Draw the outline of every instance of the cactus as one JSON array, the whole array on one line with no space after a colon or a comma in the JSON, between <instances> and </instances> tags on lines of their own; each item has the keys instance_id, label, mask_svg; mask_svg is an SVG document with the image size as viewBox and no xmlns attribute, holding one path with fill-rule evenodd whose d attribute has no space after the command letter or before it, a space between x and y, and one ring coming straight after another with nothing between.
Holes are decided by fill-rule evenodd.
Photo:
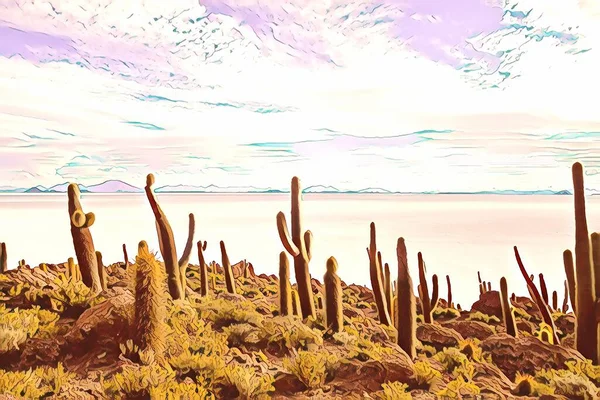
<instances>
[{"instance_id":1,"label":"cactus","mask_svg":"<svg viewBox=\"0 0 600 400\"><path fill-rule=\"evenodd\" d=\"M76 282L81 280L80 273L78 266L74 263L74 258L70 257L67 262L68 266L67 272L68 272L67 276L69 276L73 282Z\"/></svg>"},{"instance_id":2,"label":"cactus","mask_svg":"<svg viewBox=\"0 0 600 400\"><path fill-rule=\"evenodd\" d=\"M280 315L284 316L293 315L294 313L292 307L292 291L290 282L290 278L289 261L285 252L281 251L279 259L279 289L280 311Z\"/></svg>"},{"instance_id":3,"label":"cactus","mask_svg":"<svg viewBox=\"0 0 600 400\"><path fill-rule=\"evenodd\" d=\"M220 247L221 251L223 268L225 277L227 292L231 294L236 294L236 287L232 269L226 250L224 242L220 240Z\"/></svg>"},{"instance_id":4,"label":"cactus","mask_svg":"<svg viewBox=\"0 0 600 400\"><path fill-rule=\"evenodd\" d=\"M177 260L177 253L172 229L165 215L160 206L152 189L155 179L153 174L148 174L146 181L145 192L154 215L158 238L160 251L163 258L168 277L168 284L170 295L175 300L185 298L185 288L182 286L184 283L181 276L181 270L187 268L193 245L193 239L195 223L193 214L189 214L189 230L185 248L181 259Z\"/></svg>"},{"instance_id":5,"label":"cactus","mask_svg":"<svg viewBox=\"0 0 600 400\"><path fill-rule=\"evenodd\" d=\"M553 311L557 311L558 309L558 295L557 291L553 291L552 296L552 309Z\"/></svg>"},{"instance_id":6,"label":"cactus","mask_svg":"<svg viewBox=\"0 0 600 400\"><path fill-rule=\"evenodd\" d=\"M68 185L68 210L70 219L71 233L74 247L81 275L81 279L86 286L92 289L95 294L102 290L98 269L95 250L92 236L89 228L93 225L95 218L94 212L84 213L79 199L80 193L79 188L76 184L72 183Z\"/></svg>"},{"instance_id":7,"label":"cactus","mask_svg":"<svg viewBox=\"0 0 600 400\"><path fill-rule=\"evenodd\" d=\"M500 281L500 295L502 311L506 333L517 338L518 332L515 321L513 310L509 302L508 296L507 283L505 277L502 277Z\"/></svg>"},{"instance_id":8,"label":"cactus","mask_svg":"<svg viewBox=\"0 0 600 400\"><path fill-rule=\"evenodd\" d=\"M454 305L452 301L453 300L452 295L452 290L451 281L449 275L446 275L447 289L448 293L447 298L447 304L448 308L454 308Z\"/></svg>"},{"instance_id":9,"label":"cactus","mask_svg":"<svg viewBox=\"0 0 600 400\"><path fill-rule=\"evenodd\" d=\"M397 341L399 346L407 353L413 361L416 357L416 305L412 281L408 267L407 252L404 239L400 237L397 242L398 277L397 282L396 325L398 333Z\"/></svg>"},{"instance_id":10,"label":"cactus","mask_svg":"<svg viewBox=\"0 0 600 400\"><path fill-rule=\"evenodd\" d=\"M7 243L4 242L0 243L0 273L3 273L8 271L7 260L7 255L6 244Z\"/></svg>"},{"instance_id":11,"label":"cactus","mask_svg":"<svg viewBox=\"0 0 600 400\"><path fill-rule=\"evenodd\" d=\"M487 284L487 292L490 292L492 289L491 284L492 283L488 281Z\"/></svg>"},{"instance_id":12,"label":"cactus","mask_svg":"<svg viewBox=\"0 0 600 400\"><path fill-rule=\"evenodd\" d=\"M217 287L217 284L216 275L212 274L214 275L211 275L212 288L213 291L216 291Z\"/></svg>"},{"instance_id":13,"label":"cactus","mask_svg":"<svg viewBox=\"0 0 600 400\"><path fill-rule=\"evenodd\" d=\"M376 231L374 222L371 222L370 227L370 243L367 249L367 253L369 257L370 265L370 278L373 292L378 312L378 316L380 323L387 326L391 325L391 319L389 314L385 297L385 290L383 286L383 278L381 274L381 268L378 261L376 243Z\"/></svg>"},{"instance_id":14,"label":"cactus","mask_svg":"<svg viewBox=\"0 0 600 400\"><path fill-rule=\"evenodd\" d=\"M576 283L574 267L573 255L570 250L565 250L563 253L563 259L564 265L567 281L569 297L570 303L574 313L576 313L576 301L577 297L576 292Z\"/></svg>"},{"instance_id":15,"label":"cactus","mask_svg":"<svg viewBox=\"0 0 600 400\"><path fill-rule=\"evenodd\" d=\"M393 320L392 303L392 299L393 295L390 268L388 263L385 263L384 272L385 290L386 302L389 314L391 319Z\"/></svg>"},{"instance_id":16,"label":"cactus","mask_svg":"<svg viewBox=\"0 0 600 400\"><path fill-rule=\"evenodd\" d=\"M583 174L583 166L577 162L572 165L572 174L574 189L575 243L576 302L576 349L585 357L591 360L594 365L598 364L598 350L596 301L597 297L595 292L594 271L590 246L590 239L587 226L585 202L585 194Z\"/></svg>"},{"instance_id":17,"label":"cactus","mask_svg":"<svg viewBox=\"0 0 600 400\"><path fill-rule=\"evenodd\" d=\"M108 278L106 270L103 263L102 253L100 251L96 251L96 256L98 268L98 272L100 279L102 290L105 291L108 289L107 284L107 278Z\"/></svg>"},{"instance_id":18,"label":"cactus","mask_svg":"<svg viewBox=\"0 0 600 400\"><path fill-rule=\"evenodd\" d=\"M189 218L188 229L188 236L186 244L184 248L184 252L178 262L180 270L180 274L182 291L185 295L187 288L187 269L193 246L193 239L195 232L195 219L194 214L190 213L188 217Z\"/></svg>"},{"instance_id":19,"label":"cactus","mask_svg":"<svg viewBox=\"0 0 600 400\"><path fill-rule=\"evenodd\" d=\"M128 268L130 264L127 250L126 244L122 244L122 249L124 258L125 268Z\"/></svg>"},{"instance_id":20,"label":"cactus","mask_svg":"<svg viewBox=\"0 0 600 400\"><path fill-rule=\"evenodd\" d=\"M539 277L541 293L543 299L546 304L550 305L549 301L549 297L546 283L544 277L545 276L541 273L540 272Z\"/></svg>"},{"instance_id":21,"label":"cactus","mask_svg":"<svg viewBox=\"0 0 600 400\"><path fill-rule=\"evenodd\" d=\"M596 298L600 297L600 233L595 232L590 235L591 242L592 262L594 273Z\"/></svg>"},{"instance_id":22,"label":"cactus","mask_svg":"<svg viewBox=\"0 0 600 400\"><path fill-rule=\"evenodd\" d=\"M245 258L243 261L243 275L244 279L249 279L250 275L249 274L248 264Z\"/></svg>"},{"instance_id":23,"label":"cactus","mask_svg":"<svg viewBox=\"0 0 600 400\"><path fill-rule=\"evenodd\" d=\"M207 246L207 242L198 241L197 244L199 262L200 274L200 288L201 296L207 296L209 291L208 280L208 268L204 256L203 252L205 251Z\"/></svg>"},{"instance_id":24,"label":"cactus","mask_svg":"<svg viewBox=\"0 0 600 400\"><path fill-rule=\"evenodd\" d=\"M311 258L311 251L312 233L308 230L302 234L301 197L301 186L299 178L293 177L291 183L291 236L288 230L286 218L283 212L279 212L276 219L279 236L284 247L293 258L294 262L294 268L301 307L301 312L304 319L310 316L316 318L316 313L314 305L309 265Z\"/></svg>"},{"instance_id":25,"label":"cactus","mask_svg":"<svg viewBox=\"0 0 600 400\"><path fill-rule=\"evenodd\" d=\"M164 288L165 276L161 266L150 252L146 241L141 241L138 246L138 254L136 258L135 294L134 330L133 334L134 343L142 351L151 351L158 362L162 362L166 347L166 294Z\"/></svg>"},{"instance_id":26,"label":"cactus","mask_svg":"<svg viewBox=\"0 0 600 400\"><path fill-rule=\"evenodd\" d=\"M517 262L520 270L522 274L526 281L528 287L533 296L533 299L536 303L541 314L543 322L547 324L551 330L553 337L553 343L560 344L556 331L556 327L553 320L547 304L543 299L533 281L529 275L528 275L516 246L514 246L514 251Z\"/></svg>"},{"instance_id":27,"label":"cactus","mask_svg":"<svg viewBox=\"0 0 600 400\"><path fill-rule=\"evenodd\" d=\"M479 290L481 296L485 291L485 288L481 278L480 271L477 272L477 273L479 285Z\"/></svg>"},{"instance_id":28,"label":"cactus","mask_svg":"<svg viewBox=\"0 0 600 400\"><path fill-rule=\"evenodd\" d=\"M426 266L420 251L418 254L419 282L418 289L424 321L426 323L432 323L432 313L438 303L439 298L438 277L434 274L432 277L432 282L433 286L432 291L432 296L430 297L426 276Z\"/></svg>"},{"instance_id":29,"label":"cactus","mask_svg":"<svg viewBox=\"0 0 600 400\"><path fill-rule=\"evenodd\" d=\"M562 307L562 313L566 314L567 313L569 308L568 304L569 298L569 290L567 280L565 280L564 283L564 297Z\"/></svg>"},{"instance_id":30,"label":"cactus","mask_svg":"<svg viewBox=\"0 0 600 400\"><path fill-rule=\"evenodd\" d=\"M301 306L299 298L298 293L296 290L292 290L292 307L293 315L300 316L301 316Z\"/></svg>"},{"instance_id":31,"label":"cactus","mask_svg":"<svg viewBox=\"0 0 600 400\"><path fill-rule=\"evenodd\" d=\"M330 257L327 261L326 266L326 272L323 279L325 292L325 304L326 326L331 332L336 333L341 332L343 328L343 315L342 292L341 281L337 273L338 264L334 257Z\"/></svg>"}]
</instances>

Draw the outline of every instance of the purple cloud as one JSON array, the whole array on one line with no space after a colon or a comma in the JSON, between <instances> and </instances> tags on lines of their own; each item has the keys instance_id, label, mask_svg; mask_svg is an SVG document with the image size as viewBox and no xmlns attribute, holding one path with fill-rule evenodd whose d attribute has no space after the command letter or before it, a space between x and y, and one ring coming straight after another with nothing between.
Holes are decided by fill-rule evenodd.
<instances>
[{"instance_id":1,"label":"purple cloud","mask_svg":"<svg viewBox=\"0 0 600 400\"><path fill-rule=\"evenodd\" d=\"M7 26L0 25L0 36L2 39L0 42L0 56L11 57L19 55L30 61L39 61L48 58L55 58L75 52L72 41L69 38L61 36L56 36L40 32L30 32Z\"/></svg>"}]
</instances>

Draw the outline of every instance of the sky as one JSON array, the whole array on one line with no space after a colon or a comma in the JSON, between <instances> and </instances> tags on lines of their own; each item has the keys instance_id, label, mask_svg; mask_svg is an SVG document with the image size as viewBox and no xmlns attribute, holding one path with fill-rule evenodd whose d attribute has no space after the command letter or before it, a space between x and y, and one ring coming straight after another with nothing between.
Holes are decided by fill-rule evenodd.
<instances>
[{"instance_id":1,"label":"sky","mask_svg":"<svg viewBox=\"0 0 600 400\"><path fill-rule=\"evenodd\" d=\"M46 1L0 0L0 186L27 187L50 186L68 181L89 185L115 178L142 187L147 173L155 173L157 185L207 185L287 189L294 174L300 177L304 186L329 185L345 191L376 187L394 191L563 190L571 188L571 164L580 160L586 168L586 186L600 191L600 117L595 100L600 92L600 57L594 45L600 42L600 4L594 0L363 0L200 0L92 0Z\"/></svg>"}]
</instances>

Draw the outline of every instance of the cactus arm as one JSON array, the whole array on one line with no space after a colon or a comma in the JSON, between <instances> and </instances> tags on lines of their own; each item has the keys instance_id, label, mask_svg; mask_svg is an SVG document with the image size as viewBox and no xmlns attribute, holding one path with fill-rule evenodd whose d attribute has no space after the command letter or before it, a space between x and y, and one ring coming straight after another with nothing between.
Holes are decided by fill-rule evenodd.
<instances>
[{"instance_id":1,"label":"cactus arm","mask_svg":"<svg viewBox=\"0 0 600 400\"><path fill-rule=\"evenodd\" d=\"M277 214L277 227L280 239L284 247L292 257L296 257L300 254L300 250L298 248L293 242L290 236L290 234L287 226L287 222L285 216L282 211Z\"/></svg>"},{"instance_id":2,"label":"cactus arm","mask_svg":"<svg viewBox=\"0 0 600 400\"><path fill-rule=\"evenodd\" d=\"M514 246L515 257L521 272L526 281L527 285L534 297L534 299L542 315L544 322L550 326L555 344L559 344L560 342L556 332L556 327L549 310L547 303L543 299L537 288L527 272L520 256L517 246Z\"/></svg>"},{"instance_id":3,"label":"cactus arm","mask_svg":"<svg viewBox=\"0 0 600 400\"><path fill-rule=\"evenodd\" d=\"M203 241L205 242L202 244L202 250L205 251L206 251L207 245L207 241Z\"/></svg>"},{"instance_id":4,"label":"cactus arm","mask_svg":"<svg viewBox=\"0 0 600 400\"><path fill-rule=\"evenodd\" d=\"M305 243L306 255L309 262L312 258L312 245L313 235L311 231L307 229L304 234L304 241Z\"/></svg>"},{"instance_id":5,"label":"cactus arm","mask_svg":"<svg viewBox=\"0 0 600 400\"><path fill-rule=\"evenodd\" d=\"M433 284L432 292L431 305L431 309L432 311L437 307L439 299L439 294L438 277L435 273L432 277L432 286Z\"/></svg>"},{"instance_id":6,"label":"cactus arm","mask_svg":"<svg viewBox=\"0 0 600 400\"><path fill-rule=\"evenodd\" d=\"M195 230L195 218L193 213L189 213L189 219L188 236L185 248L181 257L178 262L180 268L187 267L191 254L193 246L193 242Z\"/></svg>"},{"instance_id":7,"label":"cactus arm","mask_svg":"<svg viewBox=\"0 0 600 400\"><path fill-rule=\"evenodd\" d=\"M449 275L446 275L447 288L448 292L447 299L447 304L448 308L453 308L453 306L452 299L453 301L452 294L452 290L451 281Z\"/></svg>"}]
</instances>

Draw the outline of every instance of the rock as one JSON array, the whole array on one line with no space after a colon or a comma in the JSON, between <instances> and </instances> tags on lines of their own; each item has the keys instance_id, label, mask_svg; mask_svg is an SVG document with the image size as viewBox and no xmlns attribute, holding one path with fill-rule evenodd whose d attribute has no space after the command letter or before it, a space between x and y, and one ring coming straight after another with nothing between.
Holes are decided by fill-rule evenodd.
<instances>
[{"instance_id":1,"label":"rock","mask_svg":"<svg viewBox=\"0 0 600 400\"><path fill-rule=\"evenodd\" d=\"M501 370L493 364L485 363L473 363L475 370L473 381L481 388L483 393L492 393L502 397L505 393L509 393L513 386L513 384Z\"/></svg>"},{"instance_id":2,"label":"rock","mask_svg":"<svg viewBox=\"0 0 600 400\"><path fill-rule=\"evenodd\" d=\"M536 326L531 322L523 320L519 320L516 324L518 330L524 332L528 332L526 333L532 334L536 331Z\"/></svg>"},{"instance_id":3,"label":"rock","mask_svg":"<svg viewBox=\"0 0 600 400\"><path fill-rule=\"evenodd\" d=\"M428 345L434 347L438 352L448 347L456 347L460 341L464 340L462 336L457 332L451 329L442 326L435 323L430 324L418 324L416 332L417 339L424 345Z\"/></svg>"},{"instance_id":4,"label":"rock","mask_svg":"<svg viewBox=\"0 0 600 400\"><path fill-rule=\"evenodd\" d=\"M284 394L291 394L303 391L307 388L295 375L287 373L281 373L275 377L275 381L273 385L277 393Z\"/></svg>"},{"instance_id":5,"label":"rock","mask_svg":"<svg viewBox=\"0 0 600 400\"><path fill-rule=\"evenodd\" d=\"M515 307L521 308L536 321L541 321L541 314L537 305L531 298L525 297L517 296L513 302L511 299L511 304Z\"/></svg>"},{"instance_id":6,"label":"rock","mask_svg":"<svg viewBox=\"0 0 600 400\"><path fill-rule=\"evenodd\" d=\"M499 292L494 290L487 292L480 295L479 299L474 303L471 308L471 312L476 312L478 311L484 314L497 316L501 320L503 318Z\"/></svg>"},{"instance_id":7,"label":"rock","mask_svg":"<svg viewBox=\"0 0 600 400\"><path fill-rule=\"evenodd\" d=\"M377 361L371 360L364 362L356 360L350 360L339 365L337 369L333 374L333 379L330 383L332 386L342 388L346 391L350 391L354 393L371 392L381 390L381 385L386 382L394 382L411 383L414 372L413 367L413 363L405 352L399 349L391 355L386 357L383 361Z\"/></svg>"},{"instance_id":8,"label":"rock","mask_svg":"<svg viewBox=\"0 0 600 400\"><path fill-rule=\"evenodd\" d=\"M55 367L61 355L62 349L62 341L51 339L32 338L27 340L23 347L19 363L19 369L26 370L24 369L35 368L42 366L50 366Z\"/></svg>"},{"instance_id":9,"label":"rock","mask_svg":"<svg viewBox=\"0 0 600 400\"><path fill-rule=\"evenodd\" d=\"M558 337L564 337L570 334L573 334L575 330L575 325L576 319L573 314L561 314L555 321L555 326L563 333Z\"/></svg>"},{"instance_id":10,"label":"rock","mask_svg":"<svg viewBox=\"0 0 600 400\"><path fill-rule=\"evenodd\" d=\"M541 369L560 369L565 368L565 362L569 360L579 360L583 361L584 357L578 352L572 349L559 345L553 345L540 341L538 338L530 336L523 336L516 338L506 334L497 334L488 338L481 343L481 348L486 352L491 354L493 362L509 379L514 380L517 371L527 374L533 375Z\"/></svg>"},{"instance_id":11,"label":"rock","mask_svg":"<svg viewBox=\"0 0 600 400\"><path fill-rule=\"evenodd\" d=\"M493 327L479 321L462 320L460 321L452 321L446 322L442 324L443 327L451 329L457 332L464 338L475 338L481 340L483 340L492 335L496 333Z\"/></svg>"}]
</instances>

